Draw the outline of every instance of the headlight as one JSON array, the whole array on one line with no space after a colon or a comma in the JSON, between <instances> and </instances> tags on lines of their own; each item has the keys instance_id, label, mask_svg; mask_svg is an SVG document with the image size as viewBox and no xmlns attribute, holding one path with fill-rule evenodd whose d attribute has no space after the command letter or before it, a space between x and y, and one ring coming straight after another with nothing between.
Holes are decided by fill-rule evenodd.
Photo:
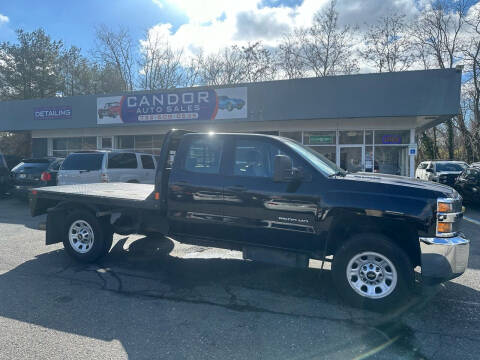
<instances>
[{"instance_id":1,"label":"headlight","mask_svg":"<svg viewBox=\"0 0 480 360\"><path fill-rule=\"evenodd\" d=\"M438 198L437 201L437 219L436 230L437 236L442 237L447 237L454 236L458 227L456 221L462 217L461 206L461 200L456 200L452 198ZM460 208L460 210L456 209Z\"/></svg>"},{"instance_id":2,"label":"headlight","mask_svg":"<svg viewBox=\"0 0 480 360\"><path fill-rule=\"evenodd\" d=\"M447 201L451 199L439 199L437 202L437 212L440 213L448 213L453 211L453 207L452 205L453 201Z\"/></svg>"}]
</instances>

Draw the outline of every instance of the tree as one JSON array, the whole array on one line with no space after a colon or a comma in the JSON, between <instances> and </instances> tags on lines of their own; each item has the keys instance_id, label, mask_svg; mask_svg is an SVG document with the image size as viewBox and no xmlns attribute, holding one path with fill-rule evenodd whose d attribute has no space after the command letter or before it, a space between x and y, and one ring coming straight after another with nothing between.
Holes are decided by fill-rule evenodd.
<instances>
[{"instance_id":1,"label":"tree","mask_svg":"<svg viewBox=\"0 0 480 360\"><path fill-rule=\"evenodd\" d=\"M275 79L276 70L275 63L270 51L264 47L260 41L249 43L241 48L243 59L244 79L243 81L249 82L266 81Z\"/></svg>"},{"instance_id":2,"label":"tree","mask_svg":"<svg viewBox=\"0 0 480 360\"><path fill-rule=\"evenodd\" d=\"M94 55L103 67L107 67L116 71L118 76L122 82L122 91L131 91L134 89L135 77L135 66L137 62L133 41L127 28L121 27L116 31L111 30L105 25L101 25L96 28L96 33L95 50Z\"/></svg>"},{"instance_id":3,"label":"tree","mask_svg":"<svg viewBox=\"0 0 480 360\"><path fill-rule=\"evenodd\" d=\"M156 32L152 31L148 31L145 40L141 40L141 53L139 62L140 70L140 86L144 89L150 90L171 88L181 86L184 74L181 61L183 53L182 50L173 49L165 38L161 36Z\"/></svg>"},{"instance_id":4,"label":"tree","mask_svg":"<svg viewBox=\"0 0 480 360\"><path fill-rule=\"evenodd\" d=\"M0 89L1 97L5 99L26 99L35 98L54 97L61 88L61 83L59 67L60 52L63 46L61 41L52 41L50 37L45 33L43 29L39 29L32 32L26 32L22 30L17 30L17 43L13 44L6 42L0 43L0 70L2 85Z\"/></svg>"},{"instance_id":5,"label":"tree","mask_svg":"<svg viewBox=\"0 0 480 360\"><path fill-rule=\"evenodd\" d=\"M336 10L336 1L332 0L325 9L316 13L311 27L306 29L296 29L294 32L296 40L299 45L299 53L306 71L311 71L316 76L326 76L340 74L349 74L358 72L359 68L352 51L353 39L353 29L349 26L339 27L338 22L338 18L339 14Z\"/></svg>"},{"instance_id":6,"label":"tree","mask_svg":"<svg viewBox=\"0 0 480 360\"><path fill-rule=\"evenodd\" d=\"M425 57L432 57L439 68L453 68L461 57L461 33L464 28L466 15L469 7L469 0L461 0L453 2L446 0L434 0L427 4L422 10L412 29L411 35L415 40L417 48L421 48L421 54ZM455 135L454 130L454 125L452 120L446 121L447 133L447 141L448 157L453 159L455 150L454 139ZM467 128L464 124L460 124L459 128L464 132ZM469 138L469 134L464 133L462 138ZM456 121L463 121L463 117L457 117Z\"/></svg>"},{"instance_id":7,"label":"tree","mask_svg":"<svg viewBox=\"0 0 480 360\"><path fill-rule=\"evenodd\" d=\"M412 64L414 59L413 57L411 40L407 30L407 25L405 22L405 15L395 14L380 18L376 24L370 26L364 36L364 42L365 48L360 51L361 56L368 62L374 66L378 72L384 72L403 71L408 69Z\"/></svg>"},{"instance_id":8,"label":"tree","mask_svg":"<svg viewBox=\"0 0 480 360\"><path fill-rule=\"evenodd\" d=\"M282 40L279 45L276 54L277 63L276 65L282 76L288 79L293 79L305 77L306 70L304 62L302 57L300 53L300 48L296 35L291 33L287 33L283 35Z\"/></svg>"}]
</instances>

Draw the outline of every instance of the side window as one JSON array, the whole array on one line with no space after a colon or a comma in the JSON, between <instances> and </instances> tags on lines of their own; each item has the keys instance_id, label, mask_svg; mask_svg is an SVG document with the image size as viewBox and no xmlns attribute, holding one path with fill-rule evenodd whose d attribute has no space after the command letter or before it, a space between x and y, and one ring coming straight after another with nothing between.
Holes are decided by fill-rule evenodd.
<instances>
[{"instance_id":1,"label":"side window","mask_svg":"<svg viewBox=\"0 0 480 360\"><path fill-rule=\"evenodd\" d=\"M111 169L135 169L138 167L136 154L130 153L109 153L108 162L108 168Z\"/></svg>"},{"instance_id":2,"label":"side window","mask_svg":"<svg viewBox=\"0 0 480 360\"><path fill-rule=\"evenodd\" d=\"M148 155L141 155L141 160L143 169L155 169L154 161L153 160L152 156Z\"/></svg>"},{"instance_id":3,"label":"side window","mask_svg":"<svg viewBox=\"0 0 480 360\"><path fill-rule=\"evenodd\" d=\"M419 164L418 169L426 169L427 167L427 163L423 162Z\"/></svg>"},{"instance_id":4,"label":"side window","mask_svg":"<svg viewBox=\"0 0 480 360\"><path fill-rule=\"evenodd\" d=\"M234 149L234 165L233 172L234 176L266 177L268 178L273 176L273 166L275 155L283 154L279 147L269 142L255 139L238 139Z\"/></svg>"},{"instance_id":5,"label":"side window","mask_svg":"<svg viewBox=\"0 0 480 360\"><path fill-rule=\"evenodd\" d=\"M220 167L223 149L223 140L216 138L200 138L192 141L189 145L186 154L184 165L184 169L188 171L197 173L216 174L220 174Z\"/></svg>"}]
</instances>

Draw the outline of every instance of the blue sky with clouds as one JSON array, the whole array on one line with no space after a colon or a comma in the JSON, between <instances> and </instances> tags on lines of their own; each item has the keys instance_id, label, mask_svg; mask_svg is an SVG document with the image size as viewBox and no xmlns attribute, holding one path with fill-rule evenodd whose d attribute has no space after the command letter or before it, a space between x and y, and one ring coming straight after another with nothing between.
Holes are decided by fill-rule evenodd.
<instances>
[{"instance_id":1,"label":"blue sky with clouds","mask_svg":"<svg viewBox=\"0 0 480 360\"><path fill-rule=\"evenodd\" d=\"M132 36L139 44L146 32L166 38L170 45L183 49L186 54L198 52L201 48L206 53L214 52L223 47L234 44L241 45L249 41L263 41L266 46L275 46L280 41L282 34L297 26L307 26L311 23L314 13L327 4L330 0L69 0L0 0L0 41L15 41L14 29L21 28L30 31L42 26L53 39L62 40L67 46L76 45L86 53L94 46L94 25L105 24L112 28L122 25L130 29ZM374 22L381 16L395 12L413 16L418 10L418 5L428 0L337 0L337 9L340 14L340 22L361 25Z\"/></svg>"},{"instance_id":2,"label":"blue sky with clouds","mask_svg":"<svg viewBox=\"0 0 480 360\"><path fill-rule=\"evenodd\" d=\"M14 29L21 28L30 31L42 26L54 39L61 39L68 45L76 45L87 51L93 45L94 31L94 26L103 23L115 28L120 24L127 26L132 32L133 37L137 39L143 36L145 31L160 22L170 22L174 29L183 23L188 22L188 18L174 7L169 5L161 7L151 0L117 0L113 1L97 0L75 0L71 1L59 0L23 0L5 1L1 0L0 5L0 14L7 17L9 22L0 20L0 41L15 41Z\"/></svg>"}]
</instances>

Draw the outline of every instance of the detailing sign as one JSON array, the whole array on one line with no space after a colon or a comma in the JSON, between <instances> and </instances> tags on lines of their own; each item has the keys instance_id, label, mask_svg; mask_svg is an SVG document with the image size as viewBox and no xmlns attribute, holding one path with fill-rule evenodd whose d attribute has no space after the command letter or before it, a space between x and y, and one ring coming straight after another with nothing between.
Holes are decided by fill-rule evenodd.
<instances>
[{"instance_id":1,"label":"detailing sign","mask_svg":"<svg viewBox=\"0 0 480 360\"><path fill-rule=\"evenodd\" d=\"M34 108L34 120L45 120L66 119L70 119L72 116L72 110L71 106L53 106L49 107Z\"/></svg>"},{"instance_id":2,"label":"detailing sign","mask_svg":"<svg viewBox=\"0 0 480 360\"><path fill-rule=\"evenodd\" d=\"M119 96L97 97L97 124L142 123L142 122L163 121L191 120L238 119L247 118L247 87L210 89L196 90L175 90L158 93L137 94Z\"/></svg>"}]
</instances>

